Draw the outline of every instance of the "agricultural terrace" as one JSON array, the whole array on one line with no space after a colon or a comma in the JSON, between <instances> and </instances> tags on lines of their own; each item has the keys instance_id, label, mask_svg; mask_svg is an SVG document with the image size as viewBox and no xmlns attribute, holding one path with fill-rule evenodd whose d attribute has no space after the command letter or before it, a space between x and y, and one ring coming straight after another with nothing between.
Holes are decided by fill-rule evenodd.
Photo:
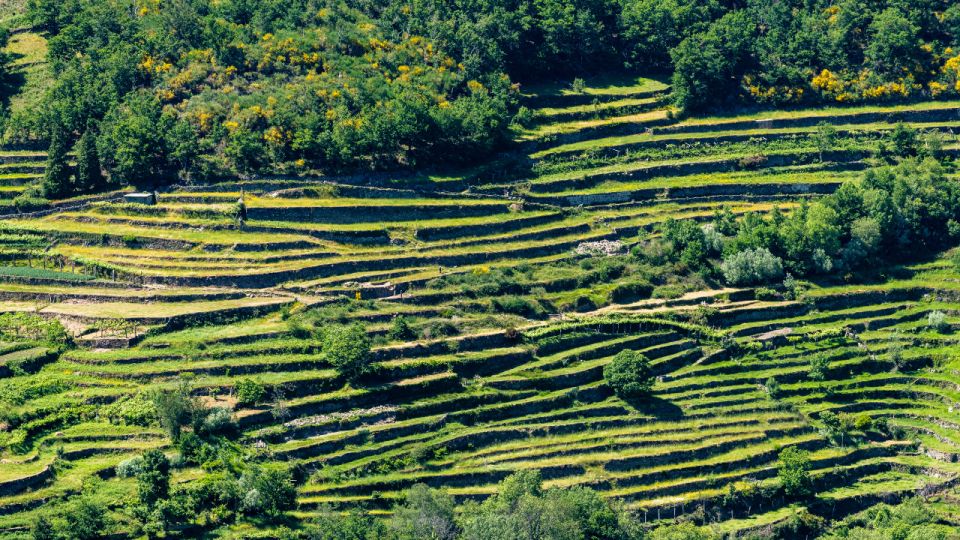
<instances>
[{"instance_id":1,"label":"agricultural terrace","mask_svg":"<svg viewBox=\"0 0 960 540\"><path fill-rule=\"evenodd\" d=\"M648 529L686 517L720 535L772 531L803 514L836 521L880 502L939 492L947 508L960 473L957 342L960 273L948 257L891 268L869 285L812 279L768 286L737 285L656 252L679 222L700 223L713 230L753 216L790 216L903 151L921 152L941 160L948 178L959 146L960 102L945 101L676 119L661 81L619 78L571 91L565 86L531 89L522 97L534 118L518 136L520 151L497 158L495 165L462 175L365 178L268 178L169 188L151 205L124 203L120 192L31 211L6 202L42 174L43 156L33 152L0 152L1 251L0 326L0 538L28 538L38 516L75 495L95 476L103 480L93 489L109 502L111 532L130 535L136 521L121 508L139 489L121 465L151 449L183 453L150 409L154 393L184 391L206 406L226 409L235 426L230 443L258 463L282 463L297 471L295 516L311 519L333 509L384 515L417 483L444 489L459 503L485 499L516 471L539 471L546 487L587 486L633 513ZM655 379L648 397L623 400L606 382L603 369L625 349L646 356ZM327 345L332 330L360 324L370 342L369 368L350 378ZM778 455L787 446L808 451L812 493L801 499L779 490ZM174 486L192 486L220 469L215 456L182 458L171 474ZM892 133L913 132L913 148L899 148ZM59 321L67 335L52 334L50 321Z\"/></svg>"}]
</instances>

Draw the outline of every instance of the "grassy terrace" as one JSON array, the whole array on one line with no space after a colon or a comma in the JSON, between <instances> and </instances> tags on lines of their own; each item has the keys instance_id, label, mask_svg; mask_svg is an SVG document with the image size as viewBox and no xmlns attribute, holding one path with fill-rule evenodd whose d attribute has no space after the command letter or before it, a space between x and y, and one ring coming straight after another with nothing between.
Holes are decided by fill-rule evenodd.
<instances>
[{"instance_id":1,"label":"grassy terrace","mask_svg":"<svg viewBox=\"0 0 960 540\"><path fill-rule=\"evenodd\" d=\"M952 130L960 102L749 113L729 117L668 120L664 84L646 78L593 82L581 94L559 87L523 88L525 105L538 109L535 127L521 134L529 170L515 178L449 175L426 179L415 194L341 183L342 197L327 185L310 192L312 181L242 182L162 193L156 207L100 202L41 217L4 220L4 244L13 254L0 273L0 312L35 312L65 321L74 335L95 336L96 321L124 319L151 326L133 341L86 343L24 373L2 370L41 353L32 343L0 348L0 403L18 427L0 430L0 537L19 538L40 508L77 492L90 475L110 476L119 462L156 446L174 453L160 427L119 421L106 412L113 405L141 399L153 388L174 388L183 376L203 402L230 408L239 425L238 445L258 449L259 458L301 465L306 480L298 486L299 512L309 517L325 505L380 513L414 483L448 487L458 501L484 498L513 470L539 469L550 486L587 485L654 520L694 513L697 506L726 509L715 530L734 534L782 522L801 509L777 497L747 510L723 507L725 496L776 482L778 452L787 445L809 449L819 504L858 505L857 501L902 497L960 475L958 336L926 327L929 312L942 311L950 325L960 327L960 273L944 258L897 270L898 278L875 284L810 283L797 301L775 298L693 274L681 282L626 254L643 239L657 236L668 219L706 220L725 207L735 216L795 208L799 202L857 178L878 141L900 117L922 129ZM376 371L347 385L322 351L325 328L361 322L372 340ZM625 403L604 383L603 368L625 348L647 355L657 378L651 400ZM856 157L821 161L808 137L822 119L839 130L838 150ZM238 402L238 381L246 377L264 384L269 394L254 404ZM110 477L100 488L117 502L135 496L135 481ZM0 199L35 174L0 176ZM190 467L176 470L175 482L190 483L206 473ZM605 240L619 256L576 254ZM28 165L38 156L5 151L0 160ZM64 462L53 477L42 476L62 445ZM235 216L241 186L248 218L240 227ZM395 335L396 316L404 316L414 335ZM829 430L830 412L840 416L844 433ZM821 378L811 375L814 358L827 362ZM633 295L629 286L643 282L652 290ZM762 154L770 159L742 165L739 160Z\"/></svg>"}]
</instances>

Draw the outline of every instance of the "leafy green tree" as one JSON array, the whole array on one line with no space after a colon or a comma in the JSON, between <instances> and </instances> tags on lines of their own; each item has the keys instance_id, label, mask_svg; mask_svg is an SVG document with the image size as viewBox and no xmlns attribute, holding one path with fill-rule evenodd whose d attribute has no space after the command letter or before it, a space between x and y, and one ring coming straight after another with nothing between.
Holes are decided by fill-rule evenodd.
<instances>
[{"instance_id":1,"label":"leafy green tree","mask_svg":"<svg viewBox=\"0 0 960 540\"><path fill-rule=\"evenodd\" d=\"M92 540L102 538L104 532L110 523L106 513L106 508L104 504L90 495L82 495L73 500L65 512L65 528L61 531L61 535L72 540Z\"/></svg>"},{"instance_id":2,"label":"leafy green tree","mask_svg":"<svg viewBox=\"0 0 960 540\"><path fill-rule=\"evenodd\" d=\"M457 536L458 529L455 521L455 505L452 497L443 491L432 489L422 484L417 484L405 492L404 503L394 508L394 513L390 523L391 528L395 531L399 539L406 540L426 539L445 540L454 540Z\"/></svg>"},{"instance_id":3,"label":"leafy green tree","mask_svg":"<svg viewBox=\"0 0 960 540\"><path fill-rule=\"evenodd\" d=\"M823 381L826 376L826 372L829 368L829 359L823 354L814 354L810 360L810 368L808 374L809 378L815 381Z\"/></svg>"},{"instance_id":4,"label":"leafy green tree","mask_svg":"<svg viewBox=\"0 0 960 540\"><path fill-rule=\"evenodd\" d=\"M597 539L622 540L640 537L638 524L630 520L618 507L612 506L593 490L583 487L575 487L564 489L543 489L542 478L538 471L521 471L509 476L500 483L496 493L481 504L467 504L459 519L462 532L459 538L466 540L484 540Z\"/></svg>"},{"instance_id":5,"label":"leafy green tree","mask_svg":"<svg viewBox=\"0 0 960 540\"><path fill-rule=\"evenodd\" d=\"M705 527L699 527L692 523L687 522L674 525L663 525L658 527L652 531L649 536L649 540L714 540L718 537Z\"/></svg>"},{"instance_id":6,"label":"leafy green tree","mask_svg":"<svg viewBox=\"0 0 960 540\"><path fill-rule=\"evenodd\" d=\"M55 540L57 537L57 532L52 522L45 515L38 515L31 526L31 536L33 540Z\"/></svg>"},{"instance_id":7,"label":"leafy green tree","mask_svg":"<svg viewBox=\"0 0 960 540\"><path fill-rule=\"evenodd\" d=\"M624 0L620 15L620 25L626 56L633 67L639 67L665 70L671 67L670 50L691 34L704 31L712 19L719 15L720 9L719 5L713 2L686 2L674 0Z\"/></svg>"},{"instance_id":8,"label":"leafy green tree","mask_svg":"<svg viewBox=\"0 0 960 540\"><path fill-rule=\"evenodd\" d=\"M767 248L757 248L742 251L724 258L721 268L725 278L731 285L746 285L768 283L782 278L784 274L782 259L772 254Z\"/></svg>"},{"instance_id":9,"label":"leafy green tree","mask_svg":"<svg viewBox=\"0 0 960 540\"><path fill-rule=\"evenodd\" d=\"M619 397L626 399L636 398L649 394L654 382L653 373L648 360L644 355L631 350L622 350L604 368L604 379Z\"/></svg>"},{"instance_id":10,"label":"leafy green tree","mask_svg":"<svg viewBox=\"0 0 960 540\"><path fill-rule=\"evenodd\" d=\"M170 179L171 167L167 135L172 123L170 116L162 112L159 101L149 92L136 92L127 96L122 105L112 110L103 123L102 134L98 139L99 151L105 165L118 182L126 184L151 184L162 183Z\"/></svg>"},{"instance_id":11,"label":"leafy green tree","mask_svg":"<svg viewBox=\"0 0 960 540\"><path fill-rule=\"evenodd\" d=\"M824 161L824 155L833 150L836 144L837 136L837 129L827 122L820 122L811 136L818 150L820 162Z\"/></svg>"},{"instance_id":12,"label":"leafy green tree","mask_svg":"<svg viewBox=\"0 0 960 540\"><path fill-rule=\"evenodd\" d=\"M869 27L870 40L864 52L866 62L875 72L890 76L899 76L916 71L920 63L921 43L919 35L920 29L904 15L902 11L895 7L890 7L878 14L873 20Z\"/></svg>"},{"instance_id":13,"label":"leafy green tree","mask_svg":"<svg viewBox=\"0 0 960 540\"><path fill-rule=\"evenodd\" d=\"M237 381L236 386L236 394L239 405L254 405L259 403L266 397L266 389L262 383L250 378L242 378Z\"/></svg>"},{"instance_id":14,"label":"leafy green tree","mask_svg":"<svg viewBox=\"0 0 960 540\"><path fill-rule=\"evenodd\" d=\"M50 140L47 153L47 162L42 183L42 190L45 197L50 198L62 198L68 196L73 190L70 167L68 161L68 135L62 126L58 124L52 127L50 131Z\"/></svg>"},{"instance_id":15,"label":"leafy green tree","mask_svg":"<svg viewBox=\"0 0 960 540\"><path fill-rule=\"evenodd\" d=\"M707 31L688 37L670 52L674 67L672 83L676 105L683 111L697 112L715 104L716 96L723 96L728 99L738 95L741 76L749 65L756 25L747 10L731 11L714 22Z\"/></svg>"},{"instance_id":16,"label":"leafy green tree","mask_svg":"<svg viewBox=\"0 0 960 540\"><path fill-rule=\"evenodd\" d=\"M366 332L362 326L356 324L348 326L330 328L324 341L323 350L327 359L340 375L349 381L353 381L372 370L371 344Z\"/></svg>"},{"instance_id":17,"label":"leafy green tree","mask_svg":"<svg viewBox=\"0 0 960 540\"><path fill-rule=\"evenodd\" d=\"M892 150L895 156L900 157L907 157L917 155L919 147L918 135L916 130L902 122L898 122L889 134L888 139L892 146Z\"/></svg>"},{"instance_id":18,"label":"leafy green tree","mask_svg":"<svg viewBox=\"0 0 960 540\"><path fill-rule=\"evenodd\" d=\"M96 138L92 127L88 127L78 141L75 148L76 157L75 180L75 190L79 193L95 192L103 189L106 184L106 180L102 172L99 157L96 146Z\"/></svg>"},{"instance_id":19,"label":"leafy green tree","mask_svg":"<svg viewBox=\"0 0 960 540\"><path fill-rule=\"evenodd\" d=\"M183 426L191 423L199 406L191 395L192 388L188 380L182 378L174 388L156 390L151 395L151 399L159 417L161 425L166 429L172 440L177 441L180 437Z\"/></svg>"},{"instance_id":20,"label":"leafy green tree","mask_svg":"<svg viewBox=\"0 0 960 540\"><path fill-rule=\"evenodd\" d=\"M307 537L311 540L376 540L388 538L388 532L382 521L369 515L362 511L350 512L345 514L324 508L307 528Z\"/></svg>"},{"instance_id":21,"label":"leafy green tree","mask_svg":"<svg viewBox=\"0 0 960 540\"><path fill-rule=\"evenodd\" d=\"M137 475L139 500L141 504L150 509L154 508L158 502L168 498L170 485L170 462L164 453L155 448L144 453L143 460Z\"/></svg>"},{"instance_id":22,"label":"leafy green tree","mask_svg":"<svg viewBox=\"0 0 960 540\"><path fill-rule=\"evenodd\" d=\"M809 474L810 466L810 460L808 452L797 447L793 446L782 449L779 455L778 462L778 476L782 488L787 495L793 497L802 497L808 495L812 492L812 481Z\"/></svg>"},{"instance_id":23,"label":"leafy green tree","mask_svg":"<svg viewBox=\"0 0 960 540\"><path fill-rule=\"evenodd\" d=\"M248 514L265 516L275 518L296 507L296 490L291 472L287 468L254 466L245 472L239 480L239 489L241 494L241 510Z\"/></svg>"},{"instance_id":24,"label":"leafy green tree","mask_svg":"<svg viewBox=\"0 0 960 540\"><path fill-rule=\"evenodd\" d=\"M392 340L405 341L416 338L416 333L409 324L408 318L402 315L399 315L393 318L389 335Z\"/></svg>"}]
</instances>

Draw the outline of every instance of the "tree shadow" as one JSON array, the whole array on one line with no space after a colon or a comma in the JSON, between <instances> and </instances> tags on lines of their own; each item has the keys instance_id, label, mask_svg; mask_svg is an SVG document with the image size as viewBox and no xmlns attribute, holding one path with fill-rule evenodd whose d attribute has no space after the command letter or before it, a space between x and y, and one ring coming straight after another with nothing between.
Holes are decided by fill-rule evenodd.
<instances>
[{"instance_id":1,"label":"tree shadow","mask_svg":"<svg viewBox=\"0 0 960 540\"><path fill-rule=\"evenodd\" d=\"M662 420L675 420L684 417L683 411L680 407L672 402L652 395L642 397L625 399L625 401L638 412L650 415Z\"/></svg>"},{"instance_id":2,"label":"tree shadow","mask_svg":"<svg viewBox=\"0 0 960 540\"><path fill-rule=\"evenodd\" d=\"M13 64L26 55L11 53L5 53L0 49L0 64L6 64L6 70L0 65L0 110L5 110L9 107L12 97L18 93L26 83L26 76L25 72L26 66Z\"/></svg>"}]
</instances>

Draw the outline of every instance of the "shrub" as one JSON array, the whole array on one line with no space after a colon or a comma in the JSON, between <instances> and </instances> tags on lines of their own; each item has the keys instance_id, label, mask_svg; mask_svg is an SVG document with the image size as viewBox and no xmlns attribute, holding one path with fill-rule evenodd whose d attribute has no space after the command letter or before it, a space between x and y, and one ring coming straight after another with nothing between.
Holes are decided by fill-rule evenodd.
<instances>
[{"instance_id":1,"label":"shrub","mask_svg":"<svg viewBox=\"0 0 960 540\"><path fill-rule=\"evenodd\" d=\"M864 413L859 415L855 418L853 426L856 430L861 431L867 431L873 427L873 421L870 415Z\"/></svg>"},{"instance_id":2,"label":"shrub","mask_svg":"<svg viewBox=\"0 0 960 540\"><path fill-rule=\"evenodd\" d=\"M323 345L323 351L331 365L336 369L340 376L349 381L353 381L365 374L370 372L372 368L370 351L371 347L370 340L362 326L355 324L350 326L335 327L329 331Z\"/></svg>"},{"instance_id":3,"label":"shrub","mask_svg":"<svg viewBox=\"0 0 960 540\"><path fill-rule=\"evenodd\" d=\"M810 360L810 369L808 374L809 378L815 381L823 381L826 376L826 372L829 367L829 360L824 354L815 354Z\"/></svg>"},{"instance_id":4,"label":"shrub","mask_svg":"<svg viewBox=\"0 0 960 540\"><path fill-rule=\"evenodd\" d=\"M139 502L148 508L152 508L160 501L169 497L170 463L167 457L159 450L154 449L146 451L142 458L142 466L137 474Z\"/></svg>"},{"instance_id":5,"label":"shrub","mask_svg":"<svg viewBox=\"0 0 960 540\"><path fill-rule=\"evenodd\" d=\"M784 449L780 452L778 460L778 476L782 488L787 496L802 497L811 493L812 483L809 473L810 467L810 460L808 452L792 445Z\"/></svg>"},{"instance_id":6,"label":"shrub","mask_svg":"<svg viewBox=\"0 0 960 540\"><path fill-rule=\"evenodd\" d=\"M244 405L254 405L260 403L266 395L266 390L263 384L251 378L244 378L237 381L236 386L236 396L239 404Z\"/></svg>"},{"instance_id":7,"label":"shrub","mask_svg":"<svg viewBox=\"0 0 960 540\"><path fill-rule=\"evenodd\" d=\"M144 458L141 456L137 456L124 460L117 464L116 469L116 473L119 478L130 478L138 475L143 470L144 464Z\"/></svg>"},{"instance_id":8,"label":"shrub","mask_svg":"<svg viewBox=\"0 0 960 540\"><path fill-rule=\"evenodd\" d=\"M416 333L410 326L408 318L402 315L394 316L391 326L389 337L394 340L401 341L411 340L416 338Z\"/></svg>"},{"instance_id":9,"label":"shrub","mask_svg":"<svg viewBox=\"0 0 960 540\"><path fill-rule=\"evenodd\" d=\"M295 507L296 503L296 491L290 471L284 468L262 468L256 465L243 474L239 481L239 488L241 496L241 510L250 515L276 517Z\"/></svg>"},{"instance_id":10,"label":"shrub","mask_svg":"<svg viewBox=\"0 0 960 540\"><path fill-rule=\"evenodd\" d=\"M740 159L739 164L740 169L754 169L758 168L762 166L767 162L768 158L763 155L755 155L751 156L747 156Z\"/></svg>"},{"instance_id":11,"label":"shrub","mask_svg":"<svg viewBox=\"0 0 960 540\"><path fill-rule=\"evenodd\" d=\"M623 350L616 355L610 363L604 367L604 379L617 395L623 399L635 398L643 396L649 393L653 385L653 376L648 359L643 355L631 350Z\"/></svg>"},{"instance_id":12,"label":"shrub","mask_svg":"<svg viewBox=\"0 0 960 540\"><path fill-rule=\"evenodd\" d=\"M770 376L767 380L764 385L764 389L767 393L771 399L778 399L781 397L782 393L781 387L776 379Z\"/></svg>"},{"instance_id":13,"label":"shrub","mask_svg":"<svg viewBox=\"0 0 960 540\"><path fill-rule=\"evenodd\" d=\"M765 248L756 248L738 252L724 259L720 269L729 283L735 285L747 285L770 282L783 277L783 267L782 260Z\"/></svg>"},{"instance_id":14,"label":"shrub","mask_svg":"<svg viewBox=\"0 0 960 540\"><path fill-rule=\"evenodd\" d=\"M950 329L950 325L946 320L946 316L944 312L940 311L933 311L928 314L927 321L927 327L939 333L945 333Z\"/></svg>"},{"instance_id":15,"label":"shrub","mask_svg":"<svg viewBox=\"0 0 960 540\"><path fill-rule=\"evenodd\" d=\"M236 424L231 413L228 409L221 407L216 407L209 410L204 417L200 431L204 434L211 435L228 435L236 430Z\"/></svg>"}]
</instances>

